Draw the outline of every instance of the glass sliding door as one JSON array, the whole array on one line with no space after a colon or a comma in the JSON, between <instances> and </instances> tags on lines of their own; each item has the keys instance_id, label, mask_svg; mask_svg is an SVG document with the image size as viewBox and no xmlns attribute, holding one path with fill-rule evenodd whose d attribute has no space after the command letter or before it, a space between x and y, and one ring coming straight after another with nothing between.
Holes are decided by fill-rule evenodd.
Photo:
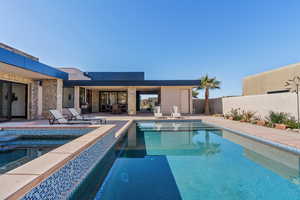
<instances>
[{"instance_id":1,"label":"glass sliding door","mask_svg":"<svg viewBox=\"0 0 300 200\"><path fill-rule=\"evenodd\" d=\"M101 91L99 97L100 98L99 101L100 112L112 112L113 108L113 104L115 108L117 106L121 113L122 112L127 112L127 92L121 91Z\"/></svg>"},{"instance_id":2,"label":"glass sliding door","mask_svg":"<svg viewBox=\"0 0 300 200\"><path fill-rule=\"evenodd\" d=\"M11 114L12 118L26 118L27 108L27 85L16 83L12 83L11 90L12 90L11 95Z\"/></svg>"},{"instance_id":3,"label":"glass sliding door","mask_svg":"<svg viewBox=\"0 0 300 200\"><path fill-rule=\"evenodd\" d=\"M23 84L15 83L4 81L0 81L0 121L7 121L12 119L13 118L26 118L27 116L27 85Z\"/></svg>"},{"instance_id":4,"label":"glass sliding door","mask_svg":"<svg viewBox=\"0 0 300 200\"><path fill-rule=\"evenodd\" d=\"M11 87L11 83L8 82L0 81L0 122L3 121L7 121L11 119Z\"/></svg>"}]
</instances>

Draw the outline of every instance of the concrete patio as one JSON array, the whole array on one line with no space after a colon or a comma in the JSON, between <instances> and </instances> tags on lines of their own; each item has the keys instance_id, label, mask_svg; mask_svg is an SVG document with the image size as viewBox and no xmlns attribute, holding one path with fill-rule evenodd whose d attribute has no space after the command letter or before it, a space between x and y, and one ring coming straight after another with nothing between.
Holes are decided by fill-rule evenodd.
<instances>
[{"instance_id":1,"label":"concrete patio","mask_svg":"<svg viewBox=\"0 0 300 200\"><path fill-rule=\"evenodd\" d=\"M245 123L224 119L224 118L208 116L200 115L185 115L183 120L201 120L205 123L208 123L220 127L233 130L244 133L250 136L254 136L262 139L267 140L284 145L300 149L300 134L295 132L290 131L271 128ZM79 128L96 127L99 125L49 125L48 120L35 120L31 121L14 121L2 123L0 124L0 128L7 129L37 128ZM155 117L150 113L142 113L135 116L128 116L127 114L117 115L107 114L105 115L101 114L93 114L88 116L103 116L107 119L108 123L115 120L155 120Z\"/></svg>"}]
</instances>

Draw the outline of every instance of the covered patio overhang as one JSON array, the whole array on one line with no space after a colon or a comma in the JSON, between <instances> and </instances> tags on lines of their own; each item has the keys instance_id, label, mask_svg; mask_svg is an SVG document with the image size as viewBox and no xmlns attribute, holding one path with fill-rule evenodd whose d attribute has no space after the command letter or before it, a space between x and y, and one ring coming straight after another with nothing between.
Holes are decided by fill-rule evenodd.
<instances>
[{"instance_id":1,"label":"covered patio overhang","mask_svg":"<svg viewBox=\"0 0 300 200\"><path fill-rule=\"evenodd\" d=\"M68 81L64 81L64 87L69 87L74 88L74 108L81 108L80 97L80 90L85 90L85 97L88 105L90 106L89 111L92 112L100 112L104 110L111 110L104 107L102 101L111 101L114 103L121 104L125 102L126 106L121 106L124 111L125 107L129 115L135 115L138 110L139 110L140 96L147 94L152 94L157 96L157 104L161 106L163 112L170 113L172 106L176 105L181 109L183 113L192 113L192 94L191 89L198 86L200 82L199 80L155 80L133 81L104 81L82 80L70 80ZM118 97L126 94L126 101L122 101L122 98ZM107 98L113 98L117 100L104 100ZM111 97L104 97L105 95ZM116 96L115 98L110 96Z\"/></svg>"},{"instance_id":2,"label":"covered patio overhang","mask_svg":"<svg viewBox=\"0 0 300 200\"><path fill-rule=\"evenodd\" d=\"M30 59L30 58L16 53L0 47L0 104L1 102L0 111L0 121L5 121L14 118L20 118L35 119L41 117L42 113L48 113L48 109L61 109L61 96L60 92L63 86L63 80L68 80L68 74L62 71L39 62L38 59Z\"/></svg>"}]
</instances>

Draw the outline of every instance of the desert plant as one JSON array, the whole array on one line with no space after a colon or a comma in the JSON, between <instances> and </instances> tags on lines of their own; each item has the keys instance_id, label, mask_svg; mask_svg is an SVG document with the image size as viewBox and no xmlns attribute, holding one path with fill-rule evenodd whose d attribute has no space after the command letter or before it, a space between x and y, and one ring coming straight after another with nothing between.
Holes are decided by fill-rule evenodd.
<instances>
[{"instance_id":1,"label":"desert plant","mask_svg":"<svg viewBox=\"0 0 300 200\"><path fill-rule=\"evenodd\" d=\"M244 111L243 109L242 114L242 119L247 122L250 122L254 117L256 112L248 111Z\"/></svg>"},{"instance_id":2,"label":"desert plant","mask_svg":"<svg viewBox=\"0 0 300 200\"><path fill-rule=\"evenodd\" d=\"M197 90L193 89L192 92L192 97L194 98L198 98L199 92Z\"/></svg>"},{"instance_id":3,"label":"desert plant","mask_svg":"<svg viewBox=\"0 0 300 200\"><path fill-rule=\"evenodd\" d=\"M229 111L228 116L232 117L234 121L235 120L238 121L243 119L243 115L241 113L240 108L235 108L237 109L232 108L230 112Z\"/></svg>"},{"instance_id":4,"label":"desert plant","mask_svg":"<svg viewBox=\"0 0 300 200\"><path fill-rule=\"evenodd\" d=\"M290 117L288 113L280 112L278 112L270 111L269 114L268 118L267 116L266 118L268 122L268 124L276 124L276 123L280 124L284 124Z\"/></svg>"},{"instance_id":5,"label":"desert plant","mask_svg":"<svg viewBox=\"0 0 300 200\"><path fill-rule=\"evenodd\" d=\"M215 79L217 78L213 77L215 78L209 78L208 75L207 75L200 78L200 84L198 88L196 89L205 89L205 97L204 108L204 112L207 116L208 115L210 114L209 105L209 90L212 89L220 89L220 86L221 82Z\"/></svg>"}]
</instances>

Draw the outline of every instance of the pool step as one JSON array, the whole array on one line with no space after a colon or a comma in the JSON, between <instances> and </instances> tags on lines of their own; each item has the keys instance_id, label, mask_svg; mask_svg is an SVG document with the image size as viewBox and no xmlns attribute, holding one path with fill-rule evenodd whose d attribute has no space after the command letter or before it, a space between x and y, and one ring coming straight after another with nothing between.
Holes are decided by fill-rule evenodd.
<instances>
[{"instance_id":1,"label":"pool step","mask_svg":"<svg viewBox=\"0 0 300 200\"><path fill-rule=\"evenodd\" d=\"M3 142L7 142L15 140L19 138L21 136L13 135L0 135L0 143Z\"/></svg>"},{"instance_id":2,"label":"pool step","mask_svg":"<svg viewBox=\"0 0 300 200\"><path fill-rule=\"evenodd\" d=\"M15 146L1 146L1 143L0 145L0 152L3 152L12 150L18 148Z\"/></svg>"}]
</instances>

